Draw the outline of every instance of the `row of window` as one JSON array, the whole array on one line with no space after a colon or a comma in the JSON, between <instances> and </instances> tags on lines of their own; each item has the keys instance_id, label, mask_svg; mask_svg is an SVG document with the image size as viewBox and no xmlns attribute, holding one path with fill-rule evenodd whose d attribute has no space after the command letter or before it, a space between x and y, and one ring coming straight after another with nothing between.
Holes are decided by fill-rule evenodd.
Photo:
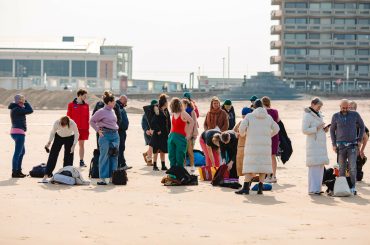
<instances>
[{"instance_id":1,"label":"row of window","mask_svg":"<svg viewBox=\"0 0 370 245\"><path fill-rule=\"evenodd\" d=\"M370 18L363 18L365 19L360 18L356 19L356 18L328 18L285 18L284 23L287 24L317 24L328 25L332 24L343 25L341 24L350 25L357 25L355 24L362 25L366 25L370 24Z\"/></svg>"},{"instance_id":2,"label":"row of window","mask_svg":"<svg viewBox=\"0 0 370 245\"><path fill-rule=\"evenodd\" d=\"M325 64L297 64L285 63L284 66L284 70L285 72L304 71L320 71L324 72L337 71L341 72L342 71L346 71L348 65L344 65L338 64L339 65ZM349 65L349 69L352 73L356 71L362 73L368 73L369 71L369 65Z\"/></svg>"},{"instance_id":3,"label":"row of window","mask_svg":"<svg viewBox=\"0 0 370 245\"><path fill-rule=\"evenodd\" d=\"M295 8L306 9L306 8L318 10L323 9L321 10L341 9L370 9L370 3L362 3L356 4L358 3L335 3L333 4L330 2L314 3L300 2L289 2L285 3L285 8Z\"/></svg>"},{"instance_id":4,"label":"row of window","mask_svg":"<svg viewBox=\"0 0 370 245\"><path fill-rule=\"evenodd\" d=\"M69 67L70 65L68 60L43 60L43 72L47 74L47 76L60 76L69 77L70 73L72 77L97 77L97 61L72 61L72 70L70 71ZM15 76L42 76L41 71L41 60L15 60ZM12 76L13 72L13 60L9 59L0 59L0 76Z\"/></svg>"},{"instance_id":5,"label":"row of window","mask_svg":"<svg viewBox=\"0 0 370 245\"><path fill-rule=\"evenodd\" d=\"M320 49L316 49L296 48L287 48L283 51L285 55L300 55L321 56L332 56L330 55L339 56L353 56L357 55L366 56L370 55L370 50L368 49Z\"/></svg>"},{"instance_id":6,"label":"row of window","mask_svg":"<svg viewBox=\"0 0 370 245\"><path fill-rule=\"evenodd\" d=\"M314 40L370 40L370 34L341 34L321 33L285 33L284 38L287 40L295 40L293 39L302 40L307 40L305 39Z\"/></svg>"}]
</instances>

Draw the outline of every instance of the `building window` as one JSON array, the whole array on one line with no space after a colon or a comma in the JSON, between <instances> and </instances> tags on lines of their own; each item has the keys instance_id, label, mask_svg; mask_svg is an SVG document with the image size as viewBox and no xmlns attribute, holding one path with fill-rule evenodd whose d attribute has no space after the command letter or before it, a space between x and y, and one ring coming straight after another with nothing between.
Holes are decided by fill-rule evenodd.
<instances>
[{"instance_id":1,"label":"building window","mask_svg":"<svg viewBox=\"0 0 370 245\"><path fill-rule=\"evenodd\" d=\"M355 40L355 35L353 34L334 34L334 40Z\"/></svg>"},{"instance_id":2,"label":"building window","mask_svg":"<svg viewBox=\"0 0 370 245\"><path fill-rule=\"evenodd\" d=\"M285 8L307 8L307 3L301 2L288 2L290 3L285 3Z\"/></svg>"},{"instance_id":3,"label":"building window","mask_svg":"<svg viewBox=\"0 0 370 245\"><path fill-rule=\"evenodd\" d=\"M335 9L345 9L345 4L343 3L335 3L334 6Z\"/></svg>"},{"instance_id":4,"label":"building window","mask_svg":"<svg viewBox=\"0 0 370 245\"><path fill-rule=\"evenodd\" d=\"M345 8L348 9L356 9L357 8L357 4L355 3L345 3Z\"/></svg>"},{"instance_id":5,"label":"building window","mask_svg":"<svg viewBox=\"0 0 370 245\"><path fill-rule=\"evenodd\" d=\"M310 18L310 24L320 24L320 18Z\"/></svg>"},{"instance_id":6,"label":"building window","mask_svg":"<svg viewBox=\"0 0 370 245\"><path fill-rule=\"evenodd\" d=\"M41 60L15 60L16 70L17 71L22 68L23 70L24 68L24 76L41 76Z\"/></svg>"},{"instance_id":7,"label":"building window","mask_svg":"<svg viewBox=\"0 0 370 245\"><path fill-rule=\"evenodd\" d=\"M358 19L358 24L365 25L369 25L370 23L370 19Z\"/></svg>"},{"instance_id":8,"label":"building window","mask_svg":"<svg viewBox=\"0 0 370 245\"><path fill-rule=\"evenodd\" d=\"M297 71L306 71L306 64L295 64L294 70L295 69Z\"/></svg>"},{"instance_id":9,"label":"building window","mask_svg":"<svg viewBox=\"0 0 370 245\"><path fill-rule=\"evenodd\" d=\"M334 55L337 56L344 56L344 50L342 49L334 49Z\"/></svg>"},{"instance_id":10,"label":"building window","mask_svg":"<svg viewBox=\"0 0 370 245\"><path fill-rule=\"evenodd\" d=\"M285 63L287 64L284 65L284 71L287 72L294 72L294 64Z\"/></svg>"},{"instance_id":11,"label":"building window","mask_svg":"<svg viewBox=\"0 0 370 245\"><path fill-rule=\"evenodd\" d=\"M312 56L319 56L319 49L309 49L309 55Z\"/></svg>"},{"instance_id":12,"label":"building window","mask_svg":"<svg viewBox=\"0 0 370 245\"><path fill-rule=\"evenodd\" d=\"M310 64L309 67L309 71L319 71L320 67L319 69L319 65L314 64Z\"/></svg>"},{"instance_id":13,"label":"building window","mask_svg":"<svg viewBox=\"0 0 370 245\"><path fill-rule=\"evenodd\" d=\"M345 20L342 18L337 18L335 19L334 20L334 24L339 24L337 25L344 24L345 24Z\"/></svg>"},{"instance_id":14,"label":"building window","mask_svg":"<svg viewBox=\"0 0 370 245\"><path fill-rule=\"evenodd\" d=\"M370 35L365 35L359 34L358 36L357 34L357 39L360 40L370 40Z\"/></svg>"},{"instance_id":15,"label":"building window","mask_svg":"<svg viewBox=\"0 0 370 245\"><path fill-rule=\"evenodd\" d=\"M335 65L335 71L344 71L344 65Z\"/></svg>"},{"instance_id":16,"label":"building window","mask_svg":"<svg viewBox=\"0 0 370 245\"><path fill-rule=\"evenodd\" d=\"M324 10L331 10L332 6L332 4L328 2L325 2L321 3L321 4L320 8Z\"/></svg>"},{"instance_id":17,"label":"building window","mask_svg":"<svg viewBox=\"0 0 370 245\"><path fill-rule=\"evenodd\" d=\"M369 65L358 65L358 72L361 73L368 73L369 71Z\"/></svg>"},{"instance_id":18,"label":"building window","mask_svg":"<svg viewBox=\"0 0 370 245\"><path fill-rule=\"evenodd\" d=\"M320 51L320 55L327 56L331 56L331 49L321 49Z\"/></svg>"},{"instance_id":19,"label":"building window","mask_svg":"<svg viewBox=\"0 0 370 245\"><path fill-rule=\"evenodd\" d=\"M330 33L322 33L320 36L321 40L331 40L332 38Z\"/></svg>"},{"instance_id":20,"label":"building window","mask_svg":"<svg viewBox=\"0 0 370 245\"><path fill-rule=\"evenodd\" d=\"M360 3L359 5L359 9L370 9L370 3Z\"/></svg>"},{"instance_id":21,"label":"building window","mask_svg":"<svg viewBox=\"0 0 370 245\"><path fill-rule=\"evenodd\" d=\"M313 40L320 39L320 34L316 33L310 33L309 35L309 39L315 39Z\"/></svg>"},{"instance_id":22,"label":"building window","mask_svg":"<svg viewBox=\"0 0 370 245\"><path fill-rule=\"evenodd\" d=\"M0 77L12 77L13 75L13 60L9 59L0 59Z\"/></svg>"},{"instance_id":23,"label":"building window","mask_svg":"<svg viewBox=\"0 0 370 245\"><path fill-rule=\"evenodd\" d=\"M358 51L358 55L369 55L370 54L369 49L359 49Z\"/></svg>"},{"instance_id":24,"label":"building window","mask_svg":"<svg viewBox=\"0 0 370 245\"><path fill-rule=\"evenodd\" d=\"M345 49L344 51L344 55L347 56L355 56L356 50L354 49Z\"/></svg>"},{"instance_id":25,"label":"building window","mask_svg":"<svg viewBox=\"0 0 370 245\"><path fill-rule=\"evenodd\" d=\"M46 73L48 77L49 76L59 76L68 77L69 75L69 61L67 60L44 60L44 73Z\"/></svg>"},{"instance_id":26,"label":"building window","mask_svg":"<svg viewBox=\"0 0 370 245\"><path fill-rule=\"evenodd\" d=\"M285 20L285 24L307 24L307 19L305 18L286 18Z\"/></svg>"},{"instance_id":27,"label":"building window","mask_svg":"<svg viewBox=\"0 0 370 245\"><path fill-rule=\"evenodd\" d=\"M86 76L89 77L97 77L97 61L86 61Z\"/></svg>"},{"instance_id":28,"label":"building window","mask_svg":"<svg viewBox=\"0 0 370 245\"><path fill-rule=\"evenodd\" d=\"M73 60L72 63L72 77L85 77L85 61L83 61Z\"/></svg>"},{"instance_id":29,"label":"building window","mask_svg":"<svg viewBox=\"0 0 370 245\"><path fill-rule=\"evenodd\" d=\"M295 34L295 38L298 40L305 40L306 38L306 34Z\"/></svg>"}]
</instances>

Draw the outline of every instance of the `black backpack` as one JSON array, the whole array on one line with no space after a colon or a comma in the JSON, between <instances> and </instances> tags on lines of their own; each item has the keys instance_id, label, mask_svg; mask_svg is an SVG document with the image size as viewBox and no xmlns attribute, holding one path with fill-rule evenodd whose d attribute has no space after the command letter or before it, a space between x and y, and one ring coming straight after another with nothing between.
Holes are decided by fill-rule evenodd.
<instances>
[{"instance_id":1,"label":"black backpack","mask_svg":"<svg viewBox=\"0 0 370 245\"><path fill-rule=\"evenodd\" d=\"M89 177L90 178L99 178L99 161L100 151L97 149L95 149L93 153L93 157L90 164Z\"/></svg>"},{"instance_id":2,"label":"black backpack","mask_svg":"<svg viewBox=\"0 0 370 245\"><path fill-rule=\"evenodd\" d=\"M364 174L362 170L365 163L366 163L367 159L367 158L365 155L364 158L361 158L361 156L358 156L357 159L356 163L357 167L357 172L356 177L357 181L362 181L363 177Z\"/></svg>"},{"instance_id":3,"label":"black backpack","mask_svg":"<svg viewBox=\"0 0 370 245\"><path fill-rule=\"evenodd\" d=\"M29 173L31 177L39 178L43 178L46 172L46 164L44 163L41 164L33 167L31 171Z\"/></svg>"},{"instance_id":4,"label":"black backpack","mask_svg":"<svg viewBox=\"0 0 370 245\"><path fill-rule=\"evenodd\" d=\"M116 169L118 170L114 170L112 174L112 183L115 185L126 185L128 180L127 176L127 172L123 169Z\"/></svg>"}]
</instances>

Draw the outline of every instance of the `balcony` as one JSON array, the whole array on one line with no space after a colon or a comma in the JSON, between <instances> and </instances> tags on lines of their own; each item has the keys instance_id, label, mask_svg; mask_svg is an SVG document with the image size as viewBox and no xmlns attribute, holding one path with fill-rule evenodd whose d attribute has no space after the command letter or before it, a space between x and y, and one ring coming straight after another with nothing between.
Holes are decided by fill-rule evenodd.
<instances>
[{"instance_id":1,"label":"balcony","mask_svg":"<svg viewBox=\"0 0 370 245\"><path fill-rule=\"evenodd\" d=\"M282 25L274 25L272 26L271 27L271 33L272 35L277 34L281 34L282 30L283 30Z\"/></svg>"},{"instance_id":2,"label":"balcony","mask_svg":"<svg viewBox=\"0 0 370 245\"><path fill-rule=\"evenodd\" d=\"M338 47L344 47L348 48L349 47L368 48L370 45L370 40L283 40L283 46L286 47Z\"/></svg>"},{"instance_id":3,"label":"balcony","mask_svg":"<svg viewBox=\"0 0 370 245\"><path fill-rule=\"evenodd\" d=\"M283 62L300 63L330 63L343 64L356 63L360 63L369 64L370 62L370 57L368 56L330 56L332 55L327 56L301 55L286 55L282 57Z\"/></svg>"},{"instance_id":4,"label":"balcony","mask_svg":"<svg viewBox=\"0 0 370 245\"><path fill-rule=\"evenodd\" d=\"M271 0L271 5L281 5L282 4L282 0Z\"/></svg>"},{"instance_id":5,"label":"balcony","mask_svg":"<svg viewBox=\"0 0 370 245\"><path fill-rule=\"evenodd\" d=\"M270 64L280 64L280 63L282 60L281 56L271 56L270 59Z\"/></svg>"},{"instance_id":6,"label":"balcony","mask_svg":"<svg viewBox=\"0 0 370 245\"><path fill-rule=\"evenodd\" d=\"M271 11L271 19L274 20L280 20L283 14L284 13L280 10L275 10Z\"/></svg>"},{"instance_id":7,"label":"balcony","mask_svg":"<svg viewBox=\"0 0 370 245\"><path fill-rule=\"evenodd\" d=\"M345 80L347 75L345 71L315 71L309 70L311 71L284 71L282 72L282 76L287 79L295 78L296 79L332 79L336 80L337 79L341 79ZM366 72L351 71L350 73L349 71L349 78L352 79L366 79L370 78L370 73Z\"/></svg>"},{"instance_id":8,"label":"balcony","mask_svg":"<svg viewBox=\"0 0 370 245\"><path fill-rule=\"evenodd\" d=\"M282 42L280 41L271 41L270 44L270 48L273 49L280 49L282 46Z\"/></svg>"}]
</instances>

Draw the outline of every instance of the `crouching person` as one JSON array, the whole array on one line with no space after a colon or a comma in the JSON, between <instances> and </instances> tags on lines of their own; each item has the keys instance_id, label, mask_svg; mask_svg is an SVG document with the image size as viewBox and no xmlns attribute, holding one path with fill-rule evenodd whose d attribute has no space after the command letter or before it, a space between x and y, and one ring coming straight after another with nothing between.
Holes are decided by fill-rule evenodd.
<instances>
[{"instance_id":1,"label":"crouching person","mask_svg":"<svg viewBox=\"0 0 370 245\"><path fill-rule=\"evenodd\" d=\"M98 134L99 136L98 142L100 151L99 162L99 176L101 181L96 184L100 185L107 185L106 179L112 177L113 171L117 169L118 161L118 156L119 138L118 131L117 118L114 111L115 104L115 100L114 95L107 91L104 96L104 102L105 106L97 111L92 117L90 121L90 124Z\"/></svg>"},{"instance_id":2,"label":"crouching person","mask_svg":"<svg viewBox=\"0 0 370 245\"><path fill-rule=\"evenodd\" d=\"M52 172L54 171L61 148L64 146L64 152L63 167L69 166L73 166L74 150L79 138L79 132L76 123L71 119L67 116L63 116L63 117L59 119L55 122L51 131L48 143L45 145L45 149L48 151L51 144L53 142L48 159L46 168L46 172L42 181L43 182L47 182L47 178L52 176Z\"/></svg>"},{"instance_id":3,"label":"crouching person","mask_svg":"<svg viewBox=\"0 0 370 245\"><path fill-rule=\"evenodd\" d=\"M254 174L259 174L258 194L263 194L263 181L266 175L272 173L271 146L272 145L271 138L279 132L279 126L268 114L266 109L262 107L262 102L259 100L255 100L255 110L247 115L240 124L239 131L241 136L247 135L246 136L243 166L243 174L245 174L245 179L243 188L235 193L238 194L249 194L249 189L252 178Z\"/></svg>"}]
</instances>

